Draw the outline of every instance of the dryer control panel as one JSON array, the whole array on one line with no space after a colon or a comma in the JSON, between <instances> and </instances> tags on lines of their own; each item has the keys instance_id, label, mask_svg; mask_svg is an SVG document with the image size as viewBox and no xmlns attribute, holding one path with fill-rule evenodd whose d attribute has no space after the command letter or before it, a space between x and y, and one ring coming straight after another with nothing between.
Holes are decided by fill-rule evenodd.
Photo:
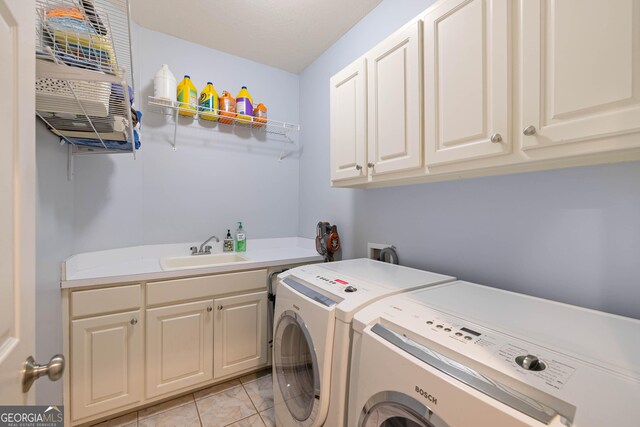
<instances>
[{"instance_id":1,"label":"dryer control panel","mask_svg":"<svg viewBox=\"0 0 640 427\"><path fill-rule=\"evenodd\" d=\"M562 389L576 370L576 364L569 358L555 352L510 335L481 326L467 320L443 313L420 304L403 302L402 306L390 303L384 312L384 317L396 323L403 328L416 334L416 341L435 351L439 351L462 364L465 359L483 364L493 369L499 369L542 389ZM437 346L430 345L429 341L435 342Z\"/></svg>"}]
</instances>

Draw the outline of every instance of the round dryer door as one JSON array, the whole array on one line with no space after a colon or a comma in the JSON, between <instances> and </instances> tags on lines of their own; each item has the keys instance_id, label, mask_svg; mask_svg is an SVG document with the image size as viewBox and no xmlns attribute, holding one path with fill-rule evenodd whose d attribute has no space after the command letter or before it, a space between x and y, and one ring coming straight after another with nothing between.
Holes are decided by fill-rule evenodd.
<instances>
[{"instance_id":1,"label":"round dryer door","mask_svg":"<svg viewBox=\"0 0 640 427\"><path fill-rule=\"evenodd\" d=\"M359 422L359 427L448 427L446 423L428 408L423 404L412 398L401 393L395 392L382 392L372 397L367 403L362 411Z\"/></svg>"},{"instance_id":2,"label":"round dryer door","mask_svg":"<svg viewBox=\"0 0 640 427\"><path fill-rule=\"evenodd\" d=\"M318 411L320 390L318 367L313 345L310 335L301 317L293 311L286 311L281 315L276 327L274 345L275 352L274 363L280 391L284 401L292 417L299 422L301 426L307 426L312 424Z\"/></svg>"}]
</instances>

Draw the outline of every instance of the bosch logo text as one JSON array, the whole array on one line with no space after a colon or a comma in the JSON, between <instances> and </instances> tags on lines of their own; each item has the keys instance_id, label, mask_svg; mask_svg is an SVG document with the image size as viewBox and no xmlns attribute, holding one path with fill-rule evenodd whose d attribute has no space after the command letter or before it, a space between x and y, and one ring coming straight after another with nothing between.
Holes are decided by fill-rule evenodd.
<instances>
[{"instance_id":1,"label":"bosch logo text","mask_svg":"<svg viewBox=\"0 0 640 427\"><path fill-rule=\"evenodd\" d=\"M418 386L415 386L415 391L418 393L426 399L434 404L437 404L437 398L436 398L432 395Z\"/></svg>"}]
</instances>

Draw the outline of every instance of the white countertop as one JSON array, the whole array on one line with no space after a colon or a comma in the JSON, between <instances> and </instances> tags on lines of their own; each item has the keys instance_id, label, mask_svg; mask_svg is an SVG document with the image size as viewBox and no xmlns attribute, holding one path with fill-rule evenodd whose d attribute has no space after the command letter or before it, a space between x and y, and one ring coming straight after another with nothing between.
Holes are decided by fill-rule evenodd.
<instances>
[{"instance_id":1,"label":"white countertop","mask_svg":"<svg viewBox=\"0 0 640 427\"><path fill-rule=\"evenodd\" d=\"M122 283L137 281L149 281L207 274L211 274L270 267L279 265L321 261L322 257L316 252L314 240L296 237L286 238L256 239L247 240L247 251L241 254L247 261L176 270L161 270L160 258L190 256L190 246L199 246L200 242L138 246L77 254L65 260L62 265L62 273L61 288L67 288ZM213 253L221 252L222 244L214 245Z\"/></svg>"}]
</instances>

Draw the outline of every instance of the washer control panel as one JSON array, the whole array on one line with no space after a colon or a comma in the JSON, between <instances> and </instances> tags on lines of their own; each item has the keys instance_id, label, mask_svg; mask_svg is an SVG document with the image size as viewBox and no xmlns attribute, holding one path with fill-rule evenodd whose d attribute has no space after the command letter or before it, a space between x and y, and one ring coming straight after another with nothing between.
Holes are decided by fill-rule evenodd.
<instances>
[{"instance_id":1,"label":"washer control panel","mask_svg":"<svg viewBox=\"0 0 640 427\"><path fill-rule=\"evenodd\" d=\"M387 306L384 312L386 318L422 336L469 358L495 368L501 367L516 377L526 377L529 382L544 388L561 389L571 377L576 369L570 359L546 349L537 347L530 343L476 324L454 316L450 316L420 304L392 304Z\"/></svg>"},{"instance_id":2,"label":"washer control panel","mask_svg":"<svg viewBox=\"0 0 640 427\"><path fill-rule=\"evenodd\" d=\"M297 277L317 287L331 292L340 295L345 298L350 295L365 293L369 291L371 286L356 279L344 276L339 276L326 269L312 265L301 267L296 268L292 276Z\"/></svg>"}]
</instances>

